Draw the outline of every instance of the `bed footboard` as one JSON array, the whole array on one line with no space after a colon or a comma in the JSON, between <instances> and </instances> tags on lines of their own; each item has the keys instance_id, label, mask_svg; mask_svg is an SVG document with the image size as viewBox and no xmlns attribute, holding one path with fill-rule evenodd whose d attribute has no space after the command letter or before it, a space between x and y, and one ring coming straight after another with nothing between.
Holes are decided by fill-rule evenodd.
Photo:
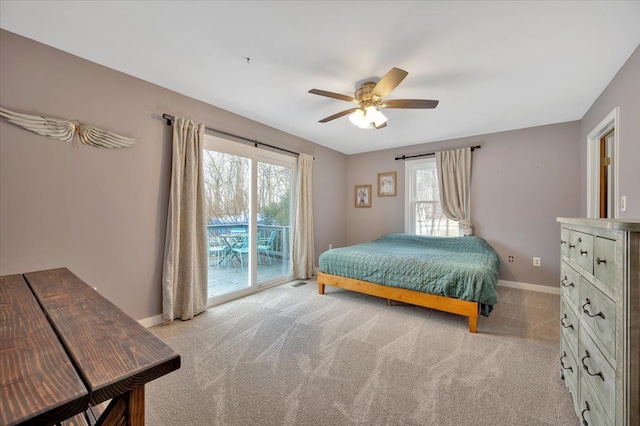
<instances>
[{"instance_id":1,"label":"bed footboard","mask_svg":"<svg viewBox=\"0 0 640 426\"><path fill-rule=\"evenodd\" d=\"M479 309L479 303L441 296L405 289L395 287L391 287L359 280L332 275L320 272L319 271L317 277L319 294L325 294L325 285L329 285L361 293L388 299L456 314L468 317L469 325L469 332L476 334Z\"/></svg>"}]
</instances>

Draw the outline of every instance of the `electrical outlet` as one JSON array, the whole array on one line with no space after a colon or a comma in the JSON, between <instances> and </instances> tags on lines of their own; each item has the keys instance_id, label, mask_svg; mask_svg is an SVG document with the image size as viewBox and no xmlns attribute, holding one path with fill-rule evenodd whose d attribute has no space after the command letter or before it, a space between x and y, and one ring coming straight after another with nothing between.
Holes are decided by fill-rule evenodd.
<instances>
[{"instance_id":1,"label":"electrical outlet","mask_svg":"<svg viewBox=\"0 0 640 426\"><path fill-rule=\"evenodd\" d=\"M514 257L512 256L508 256L508 261L509 263L513 263L514 261Z\"/></svg>"},{"instance_id":2,"label":"electrical outlet","mask_svg":"<svg viewBox=\"0 0 640 426\"><path fill-rule=\"evenodd\" d=\"M332 248L332 244L330 242L329 246L329 250L333 249Z\"/></svg>"},{"instance_id":3,"label":"electrical outlet","mask_svg":"<svg viewBox=\"0 0 640 426\"><path fill-rule=\"evenodd\" d=\"M625 212L626 210L626 196L621 196L621 198L620 207L621 211Z\"/></svg>"},{"instance_id":4,"label":"electrical outlet","mask_svg":"<svg viewBox=\"0 0 640 426\"><path fill-rule=\"evenodd\" d=\"M540 257L533 257L533 266L541 266L541 261Z\"/></svg>"}]
</instances>

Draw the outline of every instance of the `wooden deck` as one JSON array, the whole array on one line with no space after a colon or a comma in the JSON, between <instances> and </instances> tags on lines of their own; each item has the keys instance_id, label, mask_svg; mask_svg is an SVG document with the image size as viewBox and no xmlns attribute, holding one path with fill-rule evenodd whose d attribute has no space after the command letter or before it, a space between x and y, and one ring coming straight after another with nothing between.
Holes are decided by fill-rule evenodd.
<instances>
[{"instance_id":1,"label":"wooden deck","mask_svg":"<svg viewBox=\"0 0 640 426\"><path fill-rule=\"evenodd\" d=\"M248 287L248 269L246 264L242 269L240 262L235 259L229 264L218 264L218 260L213 257L209 259L208 278L208 297L213 297L225 294ZM290 269L287 261L280 258L272 258L272 264L269 263L265 256L261 256L262 265L258 264L258 283L268 282L279 277L290 277Z\"/></svg>"}]
</instances>

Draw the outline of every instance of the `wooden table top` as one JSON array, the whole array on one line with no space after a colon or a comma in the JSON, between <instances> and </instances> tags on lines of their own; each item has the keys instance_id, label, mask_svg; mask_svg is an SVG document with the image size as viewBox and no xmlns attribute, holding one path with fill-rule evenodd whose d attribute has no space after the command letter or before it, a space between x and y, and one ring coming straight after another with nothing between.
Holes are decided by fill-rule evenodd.
<instances>
[{"instance_id":1,"label":"wooden table top","mask_svg":"<svg viewBox=\"0 0 640 426\"><path fill-rule=\"evenodd\" d=\"M31 419L33 423L47 423L69 413L81 412L87 405L89 400L89 393L33 295L22 275L0 276L0 424L5 425L13 425Z\"/></svg>"},{"instance_id":2,"label":"wooden table top","mask_svg":"<svg viewBox=\"0 0 640 426\"><path fill-rule=\"evenodd\" d=\"M48 423L51 418L63 420L87 409L89 405L93 405L122 394L179 368L180 356L161 340L127 315L67 269L56 269L2 277L0 288L0 416L3 424L16 424L26 420L39 424Z\"/></svg>"}]
</instances>

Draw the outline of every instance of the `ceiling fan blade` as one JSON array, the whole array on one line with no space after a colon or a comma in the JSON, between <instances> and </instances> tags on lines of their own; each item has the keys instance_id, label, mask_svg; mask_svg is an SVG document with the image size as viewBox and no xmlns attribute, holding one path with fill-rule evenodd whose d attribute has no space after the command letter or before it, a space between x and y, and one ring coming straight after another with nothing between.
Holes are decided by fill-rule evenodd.
<instances>
[{"instance_id":1,"label":"ceiling fan blade","mask_svg":"<svg viewBox=\"0 0 640 426\"><path fill-rule=\"evenodd\" d=\"M355 99L354 97L340 94L321 90L317 89L313 89L309 90L309 94L310 93L318 95L337 99L351 102Z\"/></svg>"},{"instance_id":2,"label":"ceiling fan blade","mask_svg":"<svg viewBox=\"0 0 640 426\"><path fill-rule=\"evenodd\" d=\"M325 118L319 121L321 123L325 123L332 120L336 119L349 114L357 110L359 108L352 108L347 110L346 110Z\"/></svg>"},{"instance_id":3,"label":"ceiling fan blade","mask_svg":"<svg viewBox=\"0 0 640 426\"><path fill-rule=\"evenodd\" d=\"M373 126L377 129L381 129L387 127L387 123L386 121L379 126Z\"/></svg>"},{"instance_id":4,"label":"ceiling fan blade","mask_svg":"<svg viewBox=\"0 0 640 426\"><path fill-rule=\"evenodd\" d=\"M431 100L409 99L400 99L396 100L387 100L382 102L379 106L383 108L393 108L416 109L429 109L434 108L438 105L439 101L437 100Z\"/></svg>"},{"instance_id":5,"label":"ceiling fan blade","mask_svg":"<svg viewBox=\"0 0 640 426\"><path fill-rule=\"evenodd\" d=\"M394 89L401 83L408 74L408 72L398 68L394 67L378 82L372 91L372 95L377 96L381 99L385 97Z\"/></svg>"}]
</instances>

